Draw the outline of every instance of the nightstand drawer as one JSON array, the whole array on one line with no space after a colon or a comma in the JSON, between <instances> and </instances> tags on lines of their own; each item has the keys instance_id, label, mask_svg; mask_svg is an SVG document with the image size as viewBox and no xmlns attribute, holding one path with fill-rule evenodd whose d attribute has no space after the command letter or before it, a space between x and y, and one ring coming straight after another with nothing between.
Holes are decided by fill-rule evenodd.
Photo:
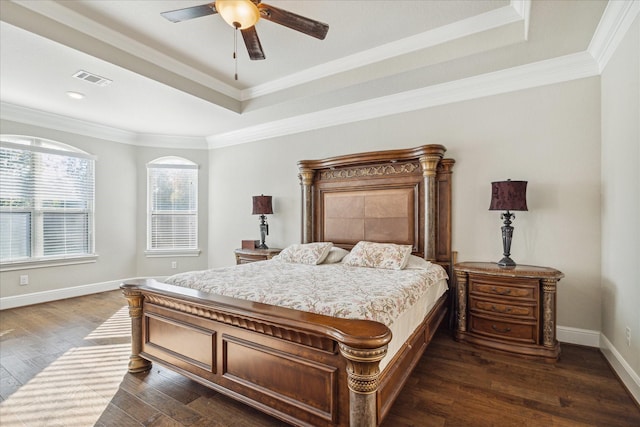
<instances>
[{"instance_id":1,"label":"nightstand drawer","mask_svg":"<svg viewBox=\"0 0 640 427\"><path fill-rule=\"evenodd\" d=\"M469 301L469 309L473 311L488 313L515 317L527 320L535 320L538 318L537 313L537 307L534 302L529 305L523 304L511 304L499 299L484 299L470 296Z\"/></svg>"},{"instance_id":2,"label":"nightstand drawer","mask_svg":"<svg viewBox=\"0 0 640 427\"><path fill-rule=\"evenodd\" d=\"M237 249L234 251L236 259L236 264L245 264L265 260L269 260L280 253L281 249L277 248L273 248L263 249L256 248L254 249Z\"/></svg>"},{"instance_id":3,"label":"nightstand drawer","mask_svg":"<svg viewBox=\"0 0 640 427\"><path fill-rule=\"evenodd\" d=\"M470 332L504 340L510 340L525 343L537 344L538 338L536 331L536 324L526 324L504 321L495 318L489 319L476 316L472 314L470 317Z\"/></svg>"},{"instance_id":4,"label":"nightstand drawer","mask_svg":"<svg viewBox=\"0 0 640 427\"><path fill-rule=\"evenodd\" d=\"M475 278L470 281L470 286L469 291L472 293L511 298L534 300L537 300L537 292L538 286L536 283L532 284L524 283L516 286L515 284L492 282L487 282L480 280L476 280Z\"/></svg>"},{"instance_id":5,"label":"nightstand drawer","mask_svg":"<svg viewBox=\"0 0 640 427\"><path fill-rule=\"evenodd\" d=\"M237 263L240 264L252 263L253 262L266 260L268 258L263 255L253 254L243 254L237 256Z\"/></svg>"}]
</instances>

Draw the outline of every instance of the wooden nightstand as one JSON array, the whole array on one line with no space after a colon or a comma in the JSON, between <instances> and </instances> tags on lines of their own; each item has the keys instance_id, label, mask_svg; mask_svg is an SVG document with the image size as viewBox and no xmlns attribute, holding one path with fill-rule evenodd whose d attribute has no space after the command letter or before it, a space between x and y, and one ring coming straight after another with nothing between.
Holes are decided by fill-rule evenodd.
<instances>
[{"instance_id":1,"label":"wooden nightstand","mask_svg":"<svg viewBox=\"0 0 640 427\"><path fill-rule=\"evenodd\" d=\"M544 358L548 361L556 361L560 353L560 345L556 338L556 301L555 297L557 283L564 275L559 271L551 268L521 265L510 268L501 268L496 263L465 262L455 264L454 269L457 281L457 320L456 339L491 348L523 356Z\"/></svg>"},{"instance_id":2,"label":"wooden nightstand","mask_svg":"<svg viewBox=\"0 0 640 427\"><path fill-rule=\"evenodd\" d=\"M282 249L276 248L271 248L267 249L237 249L234 251L236 259L236 264L242 264L265 260L269 260L276 255L279 254Z\"/></svg>"}]
</instances>

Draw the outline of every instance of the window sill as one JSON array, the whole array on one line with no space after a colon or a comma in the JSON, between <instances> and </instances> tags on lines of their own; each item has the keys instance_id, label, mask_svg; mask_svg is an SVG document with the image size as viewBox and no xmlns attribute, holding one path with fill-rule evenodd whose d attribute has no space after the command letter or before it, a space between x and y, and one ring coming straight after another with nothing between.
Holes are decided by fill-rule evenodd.
<instances>
[{"instance_id":1,"label":"window sill","mask_svg":"<svg viewBox=\"0 0 640 427\"><path fill-rule=\"evenodd\" d=\"M26 261L21 261L7 262L0 264L0 272L30 269L52 267L81 264L92 263L96 263L98 256L96 255L88 255L84 256L70 257L65 258L32 260Z\"/></svg>"},{"instance_id":2,"label":"window sill","mask_svg":"<svg viewBox=\"0 0 640 427\"><path fill-rule=\"evenodd\" d=\"M177 249L170 249L166 250L146 250L144 255L148 258L173 257L195 257L199 256L201 252L200 249L183 249L185 250Z\"/></svg>"}]
</instances>

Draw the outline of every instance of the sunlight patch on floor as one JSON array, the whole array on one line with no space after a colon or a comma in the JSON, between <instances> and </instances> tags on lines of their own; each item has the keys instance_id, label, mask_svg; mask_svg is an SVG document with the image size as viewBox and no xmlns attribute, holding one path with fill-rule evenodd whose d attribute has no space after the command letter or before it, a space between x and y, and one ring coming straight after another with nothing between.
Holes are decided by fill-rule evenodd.
<instances>
[{"instance_id":1,"label":"sunlight patch on floor","mask_svg":"<svg viewBox=\"0 0 640 427\"><path fill-rule=\"evenodd\" d=\"M93 331L85 338L94 341L104 340L106 344L70 348L60 357L45 368L0 404L0 418L2 426L47 426L82 427L94 425L117 391L127 369L131 347L129 341L131 334L127 308L123 307L109 319Z\"/></svg>"},{"instance_id":2,"label":"sunlight patch on floor","mask_svg":"<svg viewBox=\"0 0 640 427\"><path fill-rule=\"evenodd\" d=\"M113 338L124 337L129 338L131 335L131 320L130 320L128 307L123 307L110 317L110 319L99 326L86 337L86 339L96 339Z\"/></svg>"}]
</instances>

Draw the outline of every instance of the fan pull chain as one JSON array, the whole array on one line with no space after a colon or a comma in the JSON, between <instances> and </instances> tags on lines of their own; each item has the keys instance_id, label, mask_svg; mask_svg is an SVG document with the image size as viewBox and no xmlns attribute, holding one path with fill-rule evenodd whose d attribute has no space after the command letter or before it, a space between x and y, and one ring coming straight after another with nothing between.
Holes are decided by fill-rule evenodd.
<instances>
[{"instance_id":1,"label":"fan pull chain","mask_svg":"<svg viewBox=\"0 0 640 427\"><path fill-rule=\"evenodd\" d=\"M238 71L237 56L237 38L238 28L240 27L240 23L234 22L234 28L235 26L234 35L234 49L233 56L235 68L235 72L234 77L237 82L238 79L238 74L237 69Z\"/></svg>"}]
</instances>

